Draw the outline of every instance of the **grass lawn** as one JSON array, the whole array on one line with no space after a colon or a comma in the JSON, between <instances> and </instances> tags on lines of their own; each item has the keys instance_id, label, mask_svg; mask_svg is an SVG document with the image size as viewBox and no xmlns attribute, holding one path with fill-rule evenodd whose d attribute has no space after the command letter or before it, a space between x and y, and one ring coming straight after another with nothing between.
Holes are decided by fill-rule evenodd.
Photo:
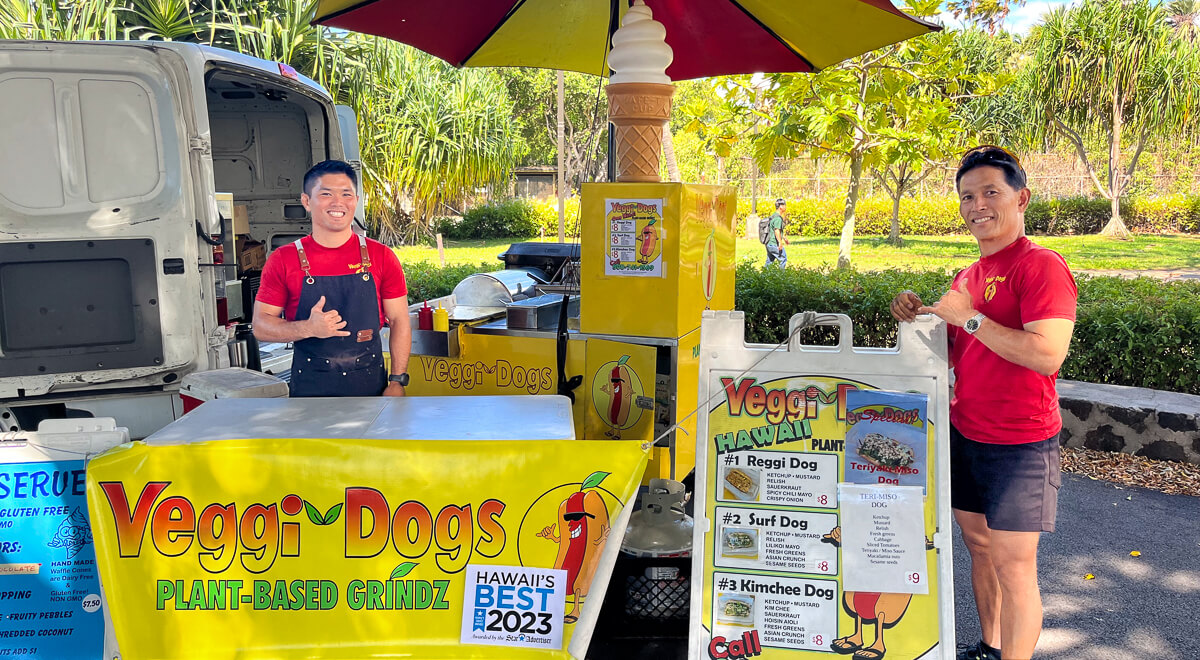
<instances>
[{"instance_id":1,"label":"grass lawn","mask_svg":"<svg viewBox=\"0 0 1200 660\"><path fill-rule=\"evenodd\" d=\"M1132 240L1124 241L1090 235L1086 236L1032 236L1033 242L1060 252L1073 270L1139 270L1200 268L1200 236L1182 235L1136 235ZM856 237L852 251L852 262L857 270L880 270L892 268L921 271L965 267L978 258L978 247L970 235L952 236L904 236L904 245L898 248L887 243L883 236ZM792 238L788 250L789 265L804 267L836 264L839 239L822 238ZM738 257L765 261L765 250L755 238L738 240Z\"/></svg>"},{"instance_id":2,"label":"grass lawn","mask_svg":"<svg viewBox=\"0 0 1200 660\"><path fill-rule=\"evenodd\" d=\"M1138 235L1128 241L1113 240L1098 236L1034 236L1033 241L1062 253L1072 270L1113 270L1200 269L1200 236L1182 235ZM882 236L856 237L852 253L853 265L860 270L880 270L894 268L922 271L966 267L978 257L976 242L969 235L932 237L920 236L904 237L904 245L898 248L887 244ZM791 237L788 252L789 266L813 268L837 263L838 239L834 237L805 238ZM497 257L513 242L510 238L472 241L450 241L446 243L446 264L499 263ZM402 263L424 262L438 263L436 247L412 246L395 249ZM737 258L765 261L765 250L756 238L741 238L737 244Z\"/></svg>"}]
</instances>

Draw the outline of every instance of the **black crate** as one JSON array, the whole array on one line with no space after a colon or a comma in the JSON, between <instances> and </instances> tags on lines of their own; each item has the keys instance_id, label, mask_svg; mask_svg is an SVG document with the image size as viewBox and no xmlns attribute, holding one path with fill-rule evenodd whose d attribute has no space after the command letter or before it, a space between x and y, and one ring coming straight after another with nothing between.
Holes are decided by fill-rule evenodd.
<instances>
[{"instance_id":1,"label":"black crate","mask_svg":"<svg viewBox=\"0 0 1200 660\"><path fill-rule=\"evenodd\" d=\"M691 557L644 558L621 553L614 567L596 630L596 639L687 639L690 607Z\"/></svg>"}]
</instances>

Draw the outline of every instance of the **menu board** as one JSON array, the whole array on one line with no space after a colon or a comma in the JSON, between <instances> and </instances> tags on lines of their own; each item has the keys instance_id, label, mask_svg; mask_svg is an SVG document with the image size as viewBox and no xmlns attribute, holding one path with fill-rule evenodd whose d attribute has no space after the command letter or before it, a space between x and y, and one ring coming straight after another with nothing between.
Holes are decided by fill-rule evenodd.
<instances>
[{"instance_id":1,"label":"menu board","mask_svg":"<svg viewBox=\"0 0 1200 660\"><path fill-rule=\"evenodd\" d=\"M785 343L778 347L745 343L743 316L737 312L706 313L701 325L700 415L697 427L696 522L689 657L791 659L848 657L896 660L951 658L955 652L948 603L952 602L947 461L938 459L948 451L948 403L944 327L938 319L901 326L899 347L889 352ZM853 336L848 318L827 314L841 329L841 342Z\"/></svg>"},{"instance_id":2,"label":"menu board","mask_svg":"<svg viewBox=\"0 0 1200 660\"><path fill-rule=\"evenodd\" d=\"M664 277L663 242L666 238L663 220L663 199L606 199L604 208L606 213L606 242L608 254L605 260L605 276Z\"/></svg>"}]
</instances>

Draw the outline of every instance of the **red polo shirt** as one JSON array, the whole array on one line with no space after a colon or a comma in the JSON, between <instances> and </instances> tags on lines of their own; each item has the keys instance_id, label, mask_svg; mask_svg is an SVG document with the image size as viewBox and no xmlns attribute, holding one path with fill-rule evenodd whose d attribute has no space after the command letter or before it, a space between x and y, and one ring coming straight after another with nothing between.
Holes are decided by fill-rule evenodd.
<instances>
[{"instance_id":1,"label":"red polo shirt","mask_svg":"<svg viewBox=\"0 0 1200 660\"><path fill-rule=\"evenodd\" d=\"M284 308L284 319L295 320L304 275L294 243L289 243L274 250L264 266L256 299L266 304ZM357 236L352 236L339 248L327 248L322 246L309 235L301 239L313 276L337 276L359 273L362 269L360 248ZM386 321L381 301L407 296L405 275L398 259L390 247L368 238L367 243L371 271L379 303L381 328Z\"/></svg>"},{"instance_id":2,"label":"red polo shirt","mask_svg":"<svg viewBox=\"0 0 1200 660\"><path fill-rule=\"evenodd\" d=\"M1043 441L1058 433L1062 425L1055 383L1057 375L1047 376L1005 360L961 328L950 326L951 357L956 377L950 412L951 423L968 439L995 444L1016 444ZM1023 329L1024 323L1055 318L1075 320L1077 293L1075 281L1064 259L1057 252L1038 246L1024 236L992 256L984 257L955 276L953 287L957 288L964 277L975 308L993 321L1010 328Z\"/></svg>"}]
</instances>

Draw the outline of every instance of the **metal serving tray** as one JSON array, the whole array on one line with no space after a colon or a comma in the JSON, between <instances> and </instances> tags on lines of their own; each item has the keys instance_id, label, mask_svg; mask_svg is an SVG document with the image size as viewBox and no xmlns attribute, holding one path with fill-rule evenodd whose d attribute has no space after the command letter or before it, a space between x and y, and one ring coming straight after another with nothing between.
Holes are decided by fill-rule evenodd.
<instances>
[{"instance_id":1,"label":"metal serving tray","mask_svg":"<svg viewBox=\"0 0 1200 660\"><path fill-rule=\"evenodd\" d=\"M523 329L547 329L556 327L560 316L564 296L560 294L548 294L530 298L506 303L506 324L508 328ZM568 316L578 316L580 296L576 295L568 297Z\"/></svg>"}]
</instances>

